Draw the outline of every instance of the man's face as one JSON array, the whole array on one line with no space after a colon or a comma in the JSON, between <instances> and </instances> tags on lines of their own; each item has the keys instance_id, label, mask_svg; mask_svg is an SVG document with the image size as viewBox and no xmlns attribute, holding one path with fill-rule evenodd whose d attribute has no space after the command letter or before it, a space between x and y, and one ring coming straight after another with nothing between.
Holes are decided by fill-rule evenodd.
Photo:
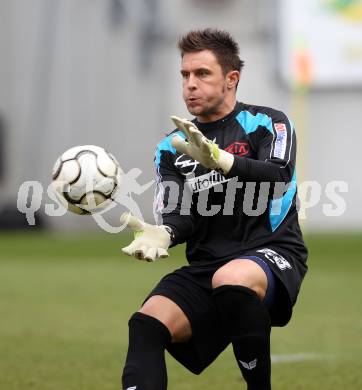
<instances>
[{"instance_id":1,"label":"man's face","mask_svg":"<svg viewBox=\"0 0 362 390\"><path fill-rule=\"evenodd\" d=\"M210 50L204 50L203 51L191 53L185 53L182 59L181 66L181 73L183 81L183 97L189 112L200 119L205 121L212 120L213 116L221 111L228 91L226 81L227 77L223 73L222 69L215 56Z\"/></svg>"}]
</instances>

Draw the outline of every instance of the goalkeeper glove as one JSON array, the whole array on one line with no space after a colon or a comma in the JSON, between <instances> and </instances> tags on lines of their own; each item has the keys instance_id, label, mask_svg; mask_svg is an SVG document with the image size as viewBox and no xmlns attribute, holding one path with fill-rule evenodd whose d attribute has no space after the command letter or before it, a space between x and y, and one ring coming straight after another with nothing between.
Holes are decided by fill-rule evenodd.
<instances>
[{"instance_id":1,"label":"goalkeeper glove","mask_svg":"<svg viewBox=\"0 0 362 390\"><path fill-rule=\"evenodd\" d=\"M227 174L230 170L234 162L234 156L231 154L219 148L217 144L206 138L197 128L195 124L188 120L179 118L175 116L170 116L177 128L185 134L187 141L183 140L180 136L176 135L173 137L171 142L173 147L180 153L185 154L199 162L205 167L209 169L213 169L223 174Z\"/></svg>"},{"instance_id":2,"label":"goalkeeper glove","mask_svg":"<svg viewBox=\"0 0 362 390\"><path fill-rule=\"evenodd\" d=\"M134 232L135 239L126 247L122 248L122 251L129 256L133 256L140 260L153 261L157 258L164 258L169 256L167 250L171 243L172 229L166 226L151 225L142 221L136 217L127 212L122 214L120 219L122 224L126 224L127 227L131 228Z\"/></svg>"}]
</instances>

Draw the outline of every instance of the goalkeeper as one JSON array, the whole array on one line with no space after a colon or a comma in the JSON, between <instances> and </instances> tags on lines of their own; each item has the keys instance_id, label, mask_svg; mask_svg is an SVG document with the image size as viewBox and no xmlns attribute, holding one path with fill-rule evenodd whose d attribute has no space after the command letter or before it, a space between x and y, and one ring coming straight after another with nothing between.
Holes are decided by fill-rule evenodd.
<instances>
[{"instance_id":1,"label":"goalkeeper","mask_svg":"<svg viewBox=\"0 0 362 390\"><path fill-rule=\"evenodd\" d=\"M144 301L143 306L129 319L129 346L122 378L123 389L162 390L167 388L167 375L165 361L165 349L191 372L199 375L231 342L237 363L246 382L249 390L266 390L271 388L270 345L271 326L284 326L289 322L302 280L306 272L307 252L299 226L296 205L296 136L292 124L282 112L269 108L236 101L236 92L243 63L239 56L238 45L227 32L214 29L192 31L181 37L178 44L181 54L181 74L183 82L183 97L189 112L196 118L190 121L176 117L171 117L177 128L161 141L156 150L155 161L157 176L156 210L159 217L158 225L147 224L130 215L122 215L122 221L135 231L135 240L122 251L141 260L152 261L159 257L168 257L168 247L186 242L186 256L189 264L165 276Z\"/></svg>"}]
</instances>

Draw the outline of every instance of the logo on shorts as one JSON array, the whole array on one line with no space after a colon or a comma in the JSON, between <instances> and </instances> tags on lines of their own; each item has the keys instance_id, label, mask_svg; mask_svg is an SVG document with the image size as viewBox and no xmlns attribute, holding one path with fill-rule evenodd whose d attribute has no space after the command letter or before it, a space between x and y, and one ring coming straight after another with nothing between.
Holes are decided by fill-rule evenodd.
<instances>
[{"instance_id":1,"label":"logo on shorts","mask_svg":"<svg viewBox=\"0 0 362 390\"><path fill-rule=\"evenodd\" d=\"M264 248L264 249L257 250L257 252L262 253L263 253L266 258L267 259L274 264L280 269L283 270L287 269L291 269L292 267L288 261L283 257L273 250L272 250L268 248Z\"/></svg>"}]
</instances>

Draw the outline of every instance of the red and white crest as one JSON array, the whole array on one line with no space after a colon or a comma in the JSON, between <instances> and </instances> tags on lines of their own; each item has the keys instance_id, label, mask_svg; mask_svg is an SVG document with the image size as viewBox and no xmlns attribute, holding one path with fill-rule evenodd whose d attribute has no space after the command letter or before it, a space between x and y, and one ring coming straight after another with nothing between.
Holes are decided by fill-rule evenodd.
<instances>
[{"instance_id":1,"label":"red and white crest","mask_svg":"<svg viewBox=\"0 0 362 390\"><path fill-rule=\"evenodd\" d=\"M276 123L275 122L274 127L277 132L281 132L286 131L286 125L283 123Z\"/></svg>"}]
</instances>

